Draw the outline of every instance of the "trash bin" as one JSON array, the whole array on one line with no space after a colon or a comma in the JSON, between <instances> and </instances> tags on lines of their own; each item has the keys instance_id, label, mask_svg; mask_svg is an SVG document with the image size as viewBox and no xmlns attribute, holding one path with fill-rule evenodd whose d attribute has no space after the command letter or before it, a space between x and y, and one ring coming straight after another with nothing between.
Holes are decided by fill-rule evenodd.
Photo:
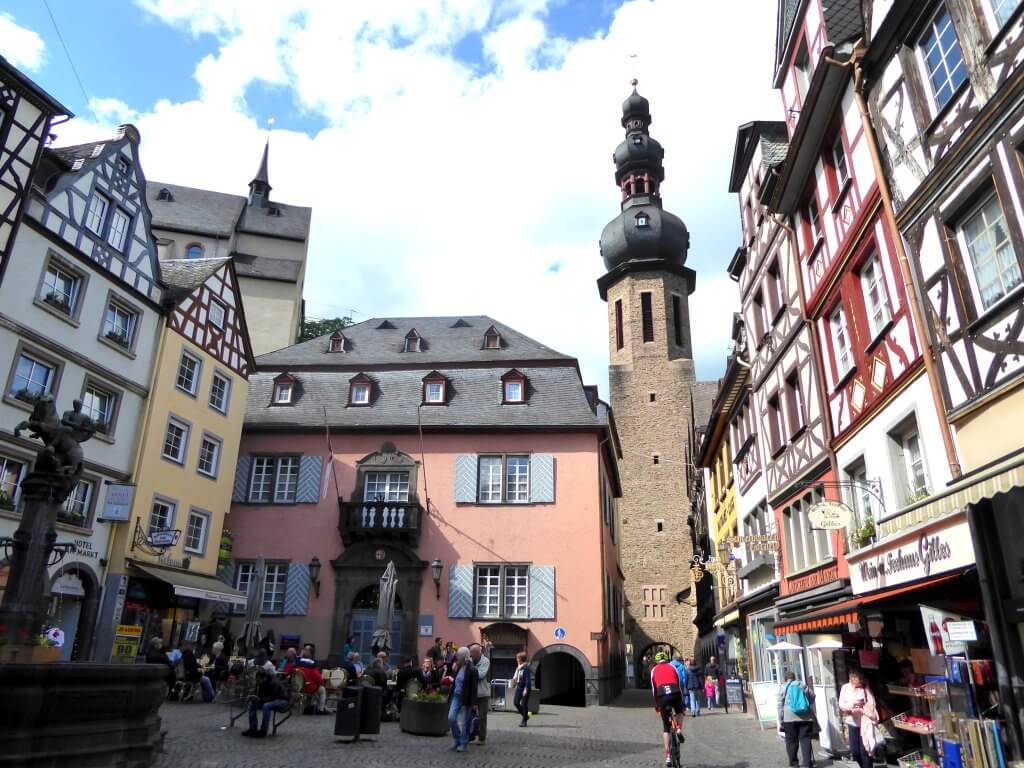
<instances>
[{"instance_id":1,"label":"trash bin","mask_svg":"<svg viewBox=\"0 0 1024 768\"><path fill-rule=\"evenodd\" d=\"M359 715L359 731L361 735L379 735L381 722L383 689L375 686L359 686L362 691L361 711Z\"/></svg>"},{"instance_id":2,"label":"trash bin","mask_svg":"<svg viewBox=\"0 0 1024 768\"><path fill-rule=\"evenodd\" d=\"M363 706L363 686L347 686L340 691L341 695L337 702L336 717L334 731L335 736L351 738L353 741L358 739L360 731L360 723Z\"/></svg>"},{"instance_id":3,"label":"trash bin","mask_svg":"<svg viewBox=\"0 0 1024 768\"><path fill-rule=\"evenodd\" d=\"M490 709L498 711L512 709L510 690L510 681L503 679L493 679L491 683Z\"/></svg>"}]
</instances>

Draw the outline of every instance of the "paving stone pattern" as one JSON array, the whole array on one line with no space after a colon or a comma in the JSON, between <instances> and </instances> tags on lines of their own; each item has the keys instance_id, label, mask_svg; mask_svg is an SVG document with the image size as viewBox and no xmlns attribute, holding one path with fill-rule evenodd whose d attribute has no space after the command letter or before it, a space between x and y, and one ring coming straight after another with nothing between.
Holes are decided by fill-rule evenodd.
<instances>
[{"instance_id":1,"label":"paving stone pattern","mask_svg":"<svg viewBox=\"0 0 1024 768\"><path fill-rule=\"evenodd\" d=\"M241 718L233 729L220 730L227 722L227 707L216 705L168 703L162 708L163 727L167 732L164 752L156 763L157 768L295 768L348 765L367 768L472 766L476 768L544 768L600 766L663 766L659 723L644 691L627 691L614 706L580 708L544 706L525 729L517 728L518 715L492 711L488 723L488 743L482 747L471 743L466 754L449 753L450 738L417 737L402 733L396 723L383 723L381 734L352 744L334 740L332 717L294 717L283 725L276 736L257 741L241 737L246 718ZM687 768L783 768L786 764L783 744L772 731L761 731L749 715L715 712L687 719L682 761Z\"/></svg>"}]
</instances>

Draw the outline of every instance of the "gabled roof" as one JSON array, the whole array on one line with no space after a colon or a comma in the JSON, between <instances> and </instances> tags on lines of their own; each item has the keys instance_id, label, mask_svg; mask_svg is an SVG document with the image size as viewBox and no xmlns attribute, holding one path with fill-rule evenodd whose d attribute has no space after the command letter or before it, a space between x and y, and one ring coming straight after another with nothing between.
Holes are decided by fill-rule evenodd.
<instances>
[{"instance_id":1,"label":"gabled roof","mask_svg":"<svg viewBox=\"0 0 1024 768\"><path fill-rule=\"evenodd\" d=\"M761 146L762 166L773 167L784 159L788 141L787 129L784 121L753 121L740 126L737 130L729 187L729 192L736 193L740 191L744 178L749 169L756 147Z\"/></svg>"},{"instance_id":2,"label":"gabled roof","mask_svg":"<svg viewBox=\"0 0 1024 768\"><path fill-rule=\"evenodd\" d=\"M352 343L352 350L342 358L327 351L327 337L320 337L260 356L257 363L261 369L337 368L343 366L359 369L381 366L405 367L412 365L428 370L454 364L471 363L491 363L505 370L521 362L553 361L575 364L574 358L556 351L487 316L462 316L468 325L456 326L457 317L373 318L345 328L344 333ZM431 340L429 346L413 357L402 353L402 343L407 333L414 327L422 338ZM500 349L482 349L480 332L493 324L505 343Z\"/></svg>"},{"instance_id":3,"label":"gabled roof","mask_svg":"<svg viewBox=\"0 0 1024 768\"><path fill-rule=\"evenodd\" d=\"M11 64L7 59L0 55L0 79L6 83L13 83L26 98L51 116L64 115L70 118L75 116L70 110L55 99L22 72Z\"/></svg>"},{"instance_id":4,"label":"gabled roof","mask_svg":"<svg viewBox=\"0 0 1024 768\"><path fill-rule=\"evenodd\" d=\"M218 258L187 259L175 260L163 260L159 262L162 281L171 289L178 289L190 292L199 286L231 259L224 257Z\"/></svg>"}]
</instances>

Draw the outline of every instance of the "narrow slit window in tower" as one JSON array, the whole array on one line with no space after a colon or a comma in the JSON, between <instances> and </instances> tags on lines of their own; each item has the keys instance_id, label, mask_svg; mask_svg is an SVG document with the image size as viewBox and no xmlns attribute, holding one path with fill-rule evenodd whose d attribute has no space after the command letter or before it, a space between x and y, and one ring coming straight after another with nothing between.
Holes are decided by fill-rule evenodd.
<instances>
[{"instance_id":1,"label":"narrow slit window in tower","mask_svg":"<svg viewBox=\"0 0 1024 768\"><path fill-rule=\"evenodd\" d=\"M624 345L623 328L623 316L622 303L621 299L615 300L615 321L616 343L616 349L622 349Z\"/></svg>"},{"instance_id":2,"label":"narrow slit window in tower","mask_svg":"<svg viewBox=\"0 0 1024 768\"><path fill-rule=\"evenodd\" d=\"M681 347L683 343L682 336L681 301L679 295L672 295L672 302L673 324L675 344Z\"/></svg>"},{"instance_id":3,"label":"narrow slit window in tower","mask_svg":"<svg viewBox=\"0 0 1024 768\"><path fill-rule=\"evenodd\" d=\"M654 342L653 321L652 298L651 292L641 292L642 328L643 342Z\"/></svg>"}]
</instances>

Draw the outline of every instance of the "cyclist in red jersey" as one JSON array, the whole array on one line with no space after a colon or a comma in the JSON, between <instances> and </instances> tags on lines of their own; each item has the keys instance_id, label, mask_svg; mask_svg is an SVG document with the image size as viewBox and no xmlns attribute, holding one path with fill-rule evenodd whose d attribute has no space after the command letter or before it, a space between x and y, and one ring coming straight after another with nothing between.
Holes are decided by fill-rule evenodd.
<instances>
[{"instance_id":1,"label":"cyclist in red jersey","mask_svg":"<svg viewBox=\"0 0 1024 768\"><path fill-rule=\"evenodd\" d=\"M651 672L651 686L655 701L655 709L661 716L663 727L663 743L666 760L666 765L671 766L671 760L669 754L669 735L671 727L671 720L667 709L670 704L676 715L677 723L682 719L684 710L682 696L682 692L685 682L679 672L669 661L668 655L663 652L658 652L655 657L656 663ZM681 726L678 731L679 743L684 742Z\"/></svg>"}]
</instances>

